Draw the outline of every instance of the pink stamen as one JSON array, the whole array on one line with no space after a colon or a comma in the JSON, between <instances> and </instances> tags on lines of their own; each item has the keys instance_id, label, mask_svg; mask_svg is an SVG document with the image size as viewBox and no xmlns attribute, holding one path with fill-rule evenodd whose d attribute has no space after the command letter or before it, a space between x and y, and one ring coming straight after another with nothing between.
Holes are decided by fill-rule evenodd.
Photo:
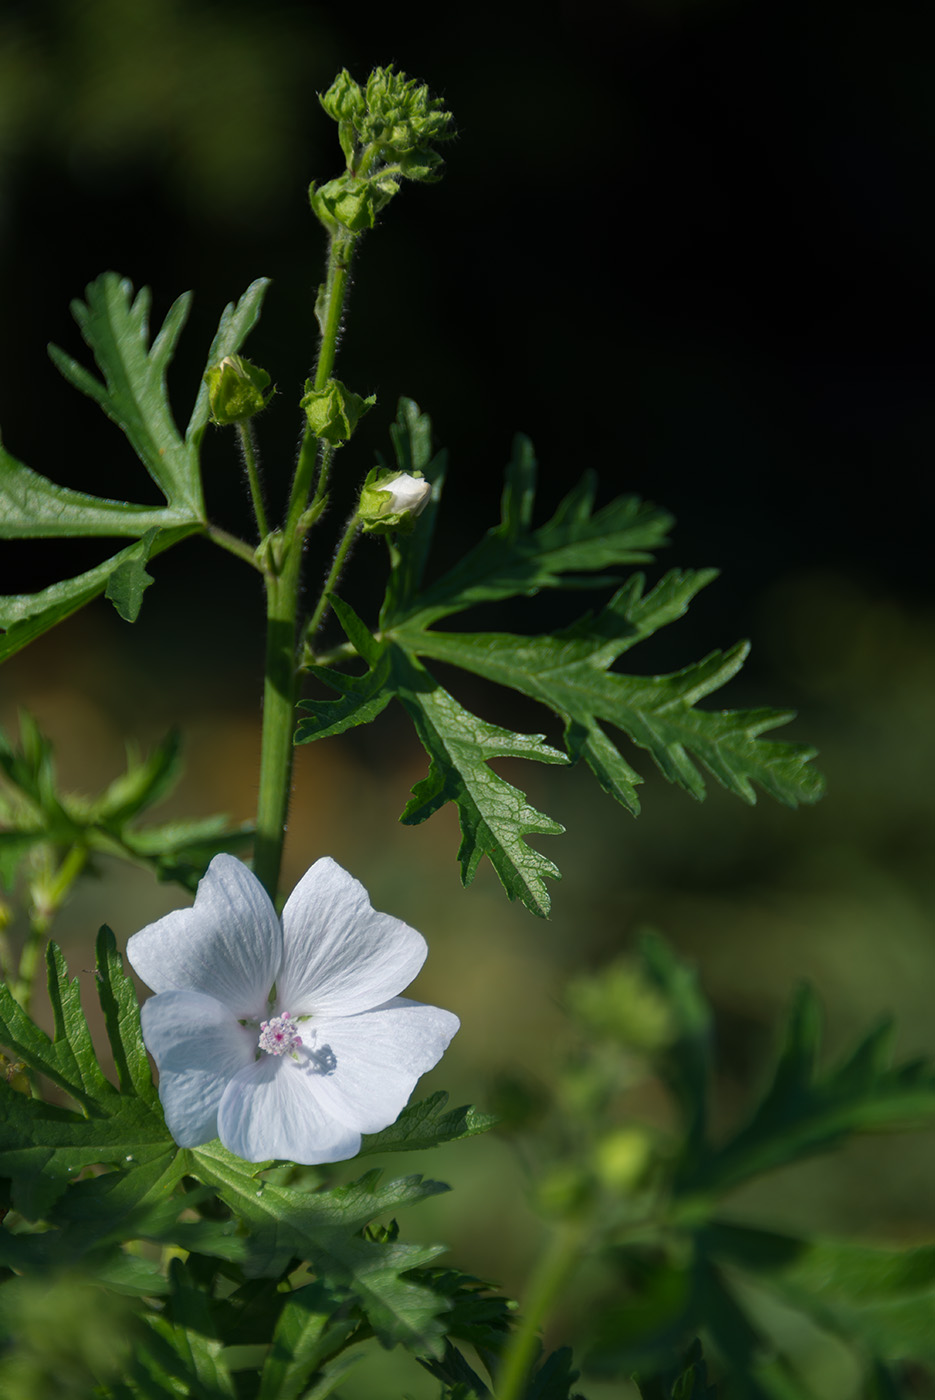
<instances>
[{"instance_id":1,"label":"pink stamen","mask_svg":"<svg viewBox=\"0 0 935 1400\"><path fill-rule=\"evenodd\" d=\"M296 1024L290 1013L285 1012L280 1016L260 1023L259 1049L274 1056L280 1056L304 1044L297 1032Z\"/></svg>"}]
</instances>

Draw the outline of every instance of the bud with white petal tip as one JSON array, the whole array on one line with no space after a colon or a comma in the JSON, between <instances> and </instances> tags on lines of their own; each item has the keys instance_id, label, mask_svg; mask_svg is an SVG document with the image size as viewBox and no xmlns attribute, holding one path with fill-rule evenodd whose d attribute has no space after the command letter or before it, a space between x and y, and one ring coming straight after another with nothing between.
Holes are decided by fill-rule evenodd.
<instances>
[{"instance_id":1,"label":"bud with white petal tip","mask_svg":"<svg viewBox=\"0 0 935 1400\"><path fill-rule=\"evenodd\" d=\"M361 491L358 513L365 533L387 534L393 531L408 532L413 528L416 518L426 506L431 495L431 483L419 473L410 474L402 471L388 471L384 468L374 468L368 476Z\"/></svg>"},{"instance_id":2,"label":"bud with white petal tip","mask_svg":"<svg viewBox=\"0 0 935 1400\"><path fill-rule=\"evenodd\" d=\"M208 389L211 417L215 423L221 426L246 422L266 407L272 394L269 373L237 354L230 354L206 370L204 377Z\"/></svg>"}]
</instances>

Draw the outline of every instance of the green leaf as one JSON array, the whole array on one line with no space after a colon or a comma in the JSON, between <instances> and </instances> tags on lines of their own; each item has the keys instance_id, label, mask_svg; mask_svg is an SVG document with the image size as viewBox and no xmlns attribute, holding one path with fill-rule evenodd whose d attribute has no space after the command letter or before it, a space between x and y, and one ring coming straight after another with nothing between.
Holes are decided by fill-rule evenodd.
<instances>
[{"instance_id":1,"label":"green leaf","mask_svg":"<svg viewBox=\"0 0 935 1400\"><path fill-rule=\"evenodd\" d=\"M142 604L143 592L155 581L145 568L158 530L154 528L149 530L136 544L128 549L120 565L109 575L105 589L105 595L114 605L118 613L124 620L132 623L137 620Z\"/></svg>"},{"instance_id":2,"label":"green leaf","mask_svg":"<svg viewBox=\"0 0 935 1400\"><path fill-rule=\"evenodd\" d=\"M411 1349L436 1351L444 1328L438 1317L445 1304L436 1293L404 1275L435 1258L443 1247L410 1245L364 1237L360 1232L374 1219L449 1189L441 1184L412 1176L379 1185L380 1172L371 1172L350 1185L314 1194L256 1179L267 1164L248 1164L228 1152L216 1141L188 1152L192 1175L217 1189L221 1197L247 1228L251 1255L245 1269L252 1275L278 1275L292 1258L308 1258L316 1274L334 1288L349 1290L364 1311L373 1330L385 1345L401 1343Z\"/></svg>"},{"instance_id":3,"label":"green leaf","mask_svg":"<svg viewBox=\"0 0 935 1400\"><path fill-rule=\"evenodd\" d=\"M545 918L551 905L544 877L560 878L560 873L552 861L525 843L528 834L558 834L565 828L531 806L522 792L490 769L489 760L504 757L526 757L552 764L566 762L564 755L545 743L543 735L521 735L490 724L464 709L420 664L397 648L394 663L397 696L407 710L431 761L428 776L412 788L412 796L400 819L405 824L419 824L450 801L456 802L463 839L458 854L463 884L470 884L482 856L487 855L511 900L518 898L534 913Z\"/></svg>"},{"instance_id":4,"label":"green leaf","mask_svg":"<svg viewBox=\"0 0 935 1400\"><path fill-rule=\"evenodd\" d=\"M689 755L694 755L726 788L751 804L756 801L753 782L788 806L815 801L822 794L822 778L807 765L816 750L802 744L765 741L759 735L794 718L793 712L764 709L741 711L697 710L697 702L719 688L738 671L749 649L742 643L725 654L714 652L702 661L669 676L633 677L607 671L620 654L656 629L682 615L694 594L714 577L713 571L679 573L673 570L645 597L643 576L633 575L596 617L589 616L559 634L529 638L506 634L447 634L417 630L414 620L396 628L393 639L407 650L454 664L541 701L565 721L565 744L571 759L584 758L604 788L636 816L640 809L635 786L642 781L603 731L602 722L623 730L636 745L648 751L664 775L697 798L705 796L704 779Z\"/></svg>"},{"instance_id":5,"label":"green leaf","mask_svg":"<svg viewBox=\"0 0 935 1400\"><path fill-rule=\"evenodd\" d=\"M103 1164L138 1167L171 1160L175 1153L159 1107L139 1029L139 1014L135 994L115 949L112 935L105 929L98 941L97 985L120 1079L119 1091L101 1073L81 1006L76 982L70 982L59 949L51 942L48 950L49 990L56 1025L51 1039L38 1028L14 1000L5 984L0 984L0 1041L30 1068L52 1080L79 1105L79 1113L18 1093L0 1079L0 1176L12 1178L14 1204L29 1220L44 1216L82 1167Z\"/></svg>"},{"instance_id":6,"label":"green leaf","mask_svg":"<svg viewBox=\"0 0 935 1400\"><path fill-rule=\"evenodd\" d=\"M459 857L463 884L469 884L483 855L487 855L511 899L519 898L532 912L545 918L551 905L543 878L560 876L551 860L526 844L527 834L557 834L564 828L529 805L523 793L503 779L488 766L491 759L503 757L533 758L549 764L568 762L563 754L545 743L542 735L521 735L490 724L461 707L415 658L396 645L376 642L350 608L334 598L335 611L351 642L372 666L365 678L348 677L324 667L310 667L311 673L342 694L342 700L329 702L304 701L299 707L313 717L300 722L295 735L297 744L332 735L375 716L394 695L408 712L431 761L428 776L417 784L400 820L407 825L419 824L451 800L457 804L462 835Z\"/></svg>"},{"instance_id":7,"label":"green leaf","mask_svg":"<svg viewBox=\"0 0 935 1400\"><path fill-rule=\"evenodd\" d=\"M202 520L204 512L197 452L179 436L169 404L165 376L190 307L191 293L179 297L170 309L163 326L149 346L150 290L144 287L134 296L131 283L108 271L86 287L86 302L73 301L71 310L103 376L103 383L56 346L48 347L54 363L72 385L95 400L126 435L142 463L172 506L187 507L190 516Z\"/></svg>"},{"instance_id":8,"label":"green leaf","mask_svg":"<svg viewBox=\"0 0 935 1400\"><path fill-rule=\"evenodd\" d=\"M644 1378L635 1377L642 1400L716 1400L717 1393L713 1385L708 1386L708 1373L700 1342L695 1340L674 1371L667 1374Z\"/></svg>"},{"instance_id":9,"label":"green leaf","mask_svg":"<svg viewBox=\"0 0 935 1400\"><path fill-rule=\"evenodd\" d=\"M0 662L5 660L104 592L112 576L126 563L139 559L139 545L134 543L85 573L52 585L34 594L0 597L0 628L5 634L0 639ZM148 554L151 559L202 527L196 523L162 530L154 538Z\"/></svg>"},{"instance_id":10,"label":"green leaf","mask_svg":"<svg viewBox=\"0 0 935 1400\"><path fill-rule=\"evenodd\" d=\"M208 417L207 387L202 383L184 442L174 424L164 377L187 313L189 297L178 298L150 348L148 331L149 293L145 288L133 299L131 284L108 272L87 287L87 303L75 302L71 308L104 377L103 383L55 346L49 349L55 364L75 387L95 400L124 431L147 470L167 499L163 509L130 505L59 487L15 460L0 447L0 538L102 535L142 537L140 541L83 574L32 594L0 598L0 662L105 591L125 619L135 620L149 576L144 567L148 559L205 526L198 450ZM267 281L255 281L236 306L225 308L207 363L237 351L258 317Z\"/></svg>"},{"instance_id":11,"label":"green leaf","mask_svg":"<svg viewBox=\"0 0 935 1400\"><path fill-rule=\"evenodd\" d=\"M713 1225L705 1232L708 1249L730 1264L757 1275L759 1281L795 1307L809 1314L819 1325L839 1335L852 1346L883 1361L904 1360L935 1365L935 1245L903 1250L879 1249L849 1242L800 1239L722 1222Z\"/></svg>"},{"instance_id":12,"label":"green leaf","mask_svg":"<svg viewBox=\"0 0 935 1400\"><path fill-rule=\"evenodd\" d=\"M677 958L665 942L655 934L645 934L641 941L640 950L644 965L650 977L663 994L672 1014L676 1033L674 1039L663 1048L657 1060L660 1073L679 1103L685 1127L685 1139L682 1150L682 1171L704 1150L707 1130L709 1089L713 1075L712 1054L712 1020L710 1008L700 987L696 971Z\"/></svg>"},{"instance_id":13,"label":"green leaf","mask_svg":"<svg viewBox=\"0 0 935 1400\"><path fill-rule=\"evenodd\" d=\"M145 507L97 497L56 485L16 460L0 444L0 538L39 538L93 536L140 536L150 529L186 524L197 519L187 507Z\"/></svg>"},{"instance_id":14,"label":"green leaf","mask_svg":"<svg viewBox=\"0 0 935 1400\"><path fill-rule=\"evenodd\" d=\"M397 469L411 475L418 472L432 483L432 493L410 532L388 540L391 568L380 618L381 629L386 627L390 618L404 613L415 600L421 587L431 545L447 467L447 454L443 451L433 456L431 448L431 422L412 399L400 398L398 406L396 422L389 428Z\"/></svg>"},{"instance_id":15,"label":"green leaf","mask_svg":"<svg viewBox=\"0 0 935 1400\"><path fill-rule=\"evenodd\" d=\"M120 1092L127 1095L134 1094L158 1112L158 1095L154 1084L140 1026L140 1010L132 982L124 969L113 932L105 924L99 931L96 948L98 994L118 1077Z\"/></svg>"},{"instance_id":16,"label":"green leaf","mask_svg":"<svg viewBox=\"0 0 935 1400\"><path fill-rule=\"evenodd\" d=\"M596 478L589 472L566 497L548 522L534 531L531 527L537 469L531 442L518 434L507 470L500 522L446 574L416 598L391 581L385 608L384 627L395 628L406 622L412 630L422 630L440 618L482 602L494 601L517 595L530 595L544 588L596 587L609 580L592 574L599 570L627 563L651 561L654 550L668 542L665 535L672 522L668 513L635 497L621 497L594 514Z\"/></svg>"},{"instance_id":17,"label":"green leaf","mask_svg":"<svg viewBox=\"0 0 935 1400\"><path fill-rule=\"evenodd\" d=\"M443 1384L442 1400L489 1400L491 1392L470 1365L460 1350L446 1340L443 1354L438 1358L418 1358L425 1370Z\"/></svg>"},{"instance_id":18,"label":"green leaf","mask_svg":"<svg viewBox=\"0 0 935 1400\"><path fill-rule=\"evenodd\" d=\"M550 1355L536 1370L530 1380L526 1393L527 1400L585 1400L578 1393L572 1394L571 1388L581 1372L573 1368L571 1347L563 1347Z\"/></svg>"},{"instance_id":19,"label":"green leaf","mask_svg":"<svg viewBox=\"0 0 935 1400\"><path fill-rule=\"evenodd\" d=\"M157 804L172 791L182 774L181 735L174 727L145 759L140 759L134 749L129 748L127 770L111 782L94 802L91 811L95 819L119 826L137 816L148 807Z\"/></svg>"},{"instance_id":20,"label":"green leaf","mask_svg":"<svg viewBox=\"0 0 935 1400\"><path fill-rule=\"evenodd\" d=\"M225 307L206 359L205 370L216 364L226 356L236 354L259 319L264 298L270 284L269 279L260 278L253 281L236 304L230 303ZM210 405L208 384L202 379L198 395L186 432L186 443L198 448L210 418Z\"/></svg>"},{"instance_id":21,"label":"green leaf","mask_svg":"<svg viewBox=\"0 0 935 1400\"><path fill-rule=\"evenodd\" d=\"M11 829L0 833L0 877L11 887L19 861L37 845L75 847L116 857L151 868L160 880L174 880L193 892L215 854L240 848L254 837L251 824L230 825L225 815L159 824L135 825L147 807L162 800L172 789L182 772L179 735L174 731L142 761L131 750L127 770L94 800L58 792L50 745L27 714L21 715L21 754L0 730L0 769L7 779L5 820Z\"/></svg>"},{"instance_id":22,"label":"green leaf","mask_svg":"<svg viewBox=\"0 0 935 1400\"><path fill-rule=\"evenodd\" d=\"M343 1297L319 1280L293 1291L285 1302L276 1324L268 1354L262 1369L257 1400L299 1400L316 1371L341 1347L358 1326L357 1316L344 1316Z\"/></svg>"},{"instance_id":23,"label":"green leaf","mask_svg":"<svg viewBox=\"0 0 935 1400\"><path fill-rule=\"evenodd\" d=\"M822 1074L817 1064L821 1040L821 1009L813 990L802 986L792 1004L774 1077L748 1123L697 1164L684 1183L684 1190L724 1193L754 1176L833 1148L845 1137L862 1132L935 1126L935 1068L919 1060L892 1067L893 1026L886 1020L872 1030L840 1064Z\"/></svg>"},{"instance_id":24,"label":"green leaf","mask_svg":"<svg viewBox=\"0 0 935 1400\"><path fill-rule=\"evenodd\" d=\"M378 1133L364 1136L360 1156L397 1151L413 1151L426 1149L486 1132L495 1126L498 1121L495 1116L482 1113L472 1107L464 1106L444 1112L449 1096L445 1091L438 1091L426 1099L406 1107L393 1124Z\"/></svg>"}]
</instances>

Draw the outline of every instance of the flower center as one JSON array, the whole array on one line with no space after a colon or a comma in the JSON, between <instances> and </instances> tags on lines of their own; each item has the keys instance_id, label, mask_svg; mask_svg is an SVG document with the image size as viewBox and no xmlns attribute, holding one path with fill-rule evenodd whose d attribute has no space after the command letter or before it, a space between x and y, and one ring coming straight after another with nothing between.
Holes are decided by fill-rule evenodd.
<instances>
[{"instance_id":1,"label":"flower center","mask_svg":"<svg viewBox=\"0 0 935 1400\"><path fill-rule=\"evenodd\" d=\"M280 1056L293 1050L304 1043L298 1033L295 1019L286 1011L282 1015L260 1023L260 1032L258 1044L260 1050L276 1056Z\"/></svg>"}]
</instances>

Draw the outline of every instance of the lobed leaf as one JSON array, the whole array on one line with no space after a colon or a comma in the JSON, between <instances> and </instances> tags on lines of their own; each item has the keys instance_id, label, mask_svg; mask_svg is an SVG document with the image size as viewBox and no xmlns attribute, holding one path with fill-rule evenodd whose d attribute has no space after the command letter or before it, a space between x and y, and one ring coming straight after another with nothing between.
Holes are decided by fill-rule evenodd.
<instances>
[{"instance_id":1,"label":"lobed leaf","mask_svg":"<svg viewBox=\"0 0 935 1400\"><path fill-rule=\"evenodd\" d=\"M702 661L671 675L633 677L607 671L618 656L645 636L683 613L693 595L714 576L713 571L671 572L645 597L643 576L637 574L620 589L596 618L588 616L559 634L529 638L500 633L441 633L418 630L412 620L394 630L393 639L408 651L454 664L540 701L563 719L568 757L586 761L604 788L636 816L640 809L635 787L642 780L604 733L602 722L623 730L636 745L648 751L664 775L697 798L704 797L704 782L691 754L729 790L749 803L755 803L754 782L787 806L817 800L824 788L820 775L807 766L816 750L802 744L765 741L759 735L794 718L792 712L766 709L742 711L700 711L696 705L737 673L749 649L742 643L725 654L714 652Z\"/></svg>"},{"instance_id":2,"label":"lobed leaf","mask_svg":"<svg viewBox=\"0 0 935 1400\"><path fill-rule=\"evenodd\" d=\"M935 1246L925 1246L904 1250L876 1248L848 1241L809 1240L717 1221L705 1233L707 1248L725 1262L754 1275L785 1302L810 1315L819 1325L882 1362L900 1359L935 1365Z\"/></svg>"},{"instance_id":3,"label":"lobed leaf","mask_svg":"<svg viewBox=\"0 0 935 1400\"><path fill-rule=\"evenodd\" d=\"M181 439L173 418L166 388L166 372L191 305L191 293L186 293L173 303L157 336L149 345L150 289L144 288L134 295L132 283L112 272L104 273L86 288L86 302L73 301L71 311L103 377L103 383L56 346L49 346L50 356L65 378L81 392L93 398L126 435L139 458L171 506L187 508L189 516L202 520L204 513L197 454Z\"/></svg>"},{"instance_id":4,"label":"lobed leaf","mask_svg":"<svg viewBox=\"0 0 935 1400\"><path fill-rule=\"evenodd\" d=\"M438 1256L442 1246L403 1245L394 1240L380 1241L360 1235L363 1228L379 1216L447 1190L444 1185L414 1175L379 1185L380 1172L372 1172L347 1186L312 1194L256 1179L267 1164L249 1164L229 1153L216 1141L189 1151L192 1175L214 1188L249 1231L250 1258L245 1269L252 1275L279 1275L292 1258L308 1258L317 1275L334 1288L349 1290L364 1311L373 1330L385 1345L401 1343L411 1349L435 1351L444 1328L438 1317L445 1305L435 1292L404 1276Z\"/></svg>"},{"instance_id":5,"label":"lobed leaf","mask_svg":"<svg viewBox=\"0 0 935 1400\"><path fill-rule=\"evenodd\" d=\"M406 824L419 824L450 801L456 802L462 835L459 857L463 884L469 885L484 854L490 859L510 899L519 898L532 912L544 917L551 907L544 877L560 878L556 865L525 842L527 834L556 834L564 828L529 805L524 794L488 767L492 758L525 757L552 764L568 762L564 754L545 743L542 735L521 735L490 724L464 709L411 654L393 643L376 641L348 606L336 597L333 607L349 638L372 669L363 677L348 677L324 667L312 667L311 673L342 694L340 701L304 701L299 705L311 718L300 721L295 737L297 744L332 735L375 717L394 696L404 706L431 761L428 776L417 784L400 820Z\"/></svg>"},{"instance_id":6,"label":"lobed leaf","mask_svg":"<svg viewBox=\"0 0 935 1400\"><path fill-rule=\"evenodd\" d=\"M97 497L56 485L16 460L0 446L0 538L99 536L135 536L137 542L77 577L64 580L34 594L0 598L0 662L105 591L124 620L136 621L145 589L151 581L145 563L191 533L204 530L205 518L198 452L208 418L207 388L202 382L184 441L180 436L171 412L164 378L191 303L188 294L176 300L155 340L149 345L149 291L145 288L134 297L131 284L108 272L89 285L85 302L73 302L73 312L103 376L103 382L53 345L49 350L54 362L71 384L95 400L121 428L167 501L165 507L145 507ZM257 319L268 282L259 278L236 304L226 307L209 353L209 363L238 350Z\"/></svg>"},{"instance_id":7,"label":"lobed leaf","mask_svg":"<svg viewBox=\"0 0 935 1400\"><path fill-rule=\"evenodd\" d=\"M95 567L71 579L64 580L33 594L0 597L0 629L4 634L0 639L0 662L5 660L103 593L114 576L125 566L139 560L141 552L141 542L137 541ZM199 522L160 530L146 550L146 558L153 558L202 527Z\"/></svg>"},{"instance_id":8,"label":"lobed leaf","mask_svg":"<svg viewBox=\"0 0 935 1400\"><path fill-rule=\"evenodd\" d=\"M497 1124L496 1116L482 1113L472 1107L464 1106L444 1112L449 1096L445 1091L438 1091L425 1100L407 1106L390 1126L375 1134L365 1135L359 1156L390 1152L423 1150L486 1132Z\"/></svg>"},{"instance_id":9,"label":"lobed leaf","mask_svg":"<svg viewBox=\"0 0 935 1400\"><path fill-rule=\"evenodd\" d=\"M382 624L386 630L406 623L414 630L424 629L440 618L482 602L535 593L544 588L596 587L611 580L596 575L596 571L626 563L651 561L655 549L665 544L672 518L668 513L635 497L621 497L595 513L596 477L588 472L563 500L550 520L534 531L531 527L536 485L537 466L530 440L517 434L506 473L500 523L442 577L416 597L403 589L398 602L388 593Z\"/></svg>"},{"instance_id":10,"label":"lobed leaf","mask_svg":"<svg viewBox=\"0 0 935 1400\"><path fill-rule=\"evenodd\" d=\"M189 523L196 519L190 509L184 506L148 507L94 496L57 485L16 460L0 444L0 539L99 536L142 536L147 530Z\"/></svg>"},{"instance_id":11,"label":"lobed leaf","mask_svg":"<svg viewBox=\"0 0 935 1400\"><path fill-rule=\"evenodd\" d=\"M935 1126L935 1068L921 1061L912 1061L893 1067L892 1062L892 1024L886 1021L875 1027L839 1065L822 1074L817 1065L821 1036L820 1006L812 989L801 987L789 1013L783 1044L771 1082L747 1124L698 1163L685 1182L685 1189L725 1192L756 1175L833 1148L848 1135L890 1129L921 1128Z\"/></svg>"}]
</instances>

